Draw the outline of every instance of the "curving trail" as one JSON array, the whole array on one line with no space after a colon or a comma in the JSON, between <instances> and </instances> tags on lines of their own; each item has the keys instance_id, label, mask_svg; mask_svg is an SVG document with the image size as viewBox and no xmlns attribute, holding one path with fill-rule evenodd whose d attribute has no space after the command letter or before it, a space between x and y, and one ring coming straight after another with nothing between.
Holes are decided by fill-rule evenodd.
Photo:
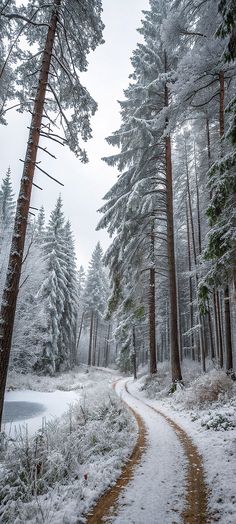
<instances>
[{"instance_id":1,"label":"curving trail","mask_svg":"<svg viewBox=\"0 0 236 524\"><path fill-rule=\"evenodd\" d=\"M118 381L114 384L117 393L131 410L136 419L139 429L139 434L137 442L131 457L123 469L121 476L114 487L104 494L92 511L87 520L87 524L97 524L106 522L116 524L204 524L212 522L207 513L207 500L208 494L204 479L202 460L196 447L186 432L169 417L154 407L149 405L147 401L140 397L133 384L126 379Z\"/></svg>"}]
</instances>

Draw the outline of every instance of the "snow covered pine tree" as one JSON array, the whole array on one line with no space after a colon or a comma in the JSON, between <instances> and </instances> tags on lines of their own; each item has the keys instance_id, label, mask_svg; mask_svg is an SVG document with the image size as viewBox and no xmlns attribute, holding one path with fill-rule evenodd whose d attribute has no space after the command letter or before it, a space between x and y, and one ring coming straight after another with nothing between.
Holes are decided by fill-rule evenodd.
<instances>
[{"instance_id":1,"label":"snow covered pine tree","mask_svg":"<svg viewBox=\"0 0 236 524\"><path fill-rule=\"evenodd\" d=\"M83 162L87 161L86 153L80 146L78 139L79 134L84 141L91 137L91 130L89 122L90 116L96 109L96 104L87 91L81 84L79 77L79 71L85 71L87 67L87 54L102 42L102 35L103 25L101 21L101 0L85 0L82 4L75 0L71 0L69 5L65 0L55 0L47 5L41 0L29 0L26 5L15 11L5 9L0 13L7 20L18 20L20 25L26 22L29 47L25 53L25 59L19 67L17 71L19 85L23 85L20 91L21 110L27 109L31 111L32 116L20 190L18 201L6 283L5 285L1 310L1 323L0 346L1 355L0 368L0 379L1 383L0 398L0 422L2 413L4 395L19 284L33 181L35 169L42 169L37 166L37 155L40 136L68 144L70 148ZM58 138L54 130L55 120L55 112L58 114L61 126L64 131L64 136ZM48 125L42 123L43 118L48 119Z\"/></svg>"}]
</instances>

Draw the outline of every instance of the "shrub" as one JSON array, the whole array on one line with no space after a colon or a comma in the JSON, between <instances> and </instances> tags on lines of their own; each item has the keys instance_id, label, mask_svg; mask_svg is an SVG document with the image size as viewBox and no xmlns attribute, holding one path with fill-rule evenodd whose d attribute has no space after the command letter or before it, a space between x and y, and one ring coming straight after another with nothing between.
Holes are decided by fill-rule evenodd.
<instances>
[{"instance_id":1,"label":"shrub","mask_svg":"<svg viewBox=\"0 0 236 524\"><path fill-rule=\"evenodd\" d=\"M179 401L184 404L185 407L189 408L200 407L212 402L225 398L226 399L230 398L233 392L233 382L226 374L223 370L214 370L202 375L195 379L189 387L183 390L176 392L175 396L175 400Z\"/></svg>"}]
</instances>

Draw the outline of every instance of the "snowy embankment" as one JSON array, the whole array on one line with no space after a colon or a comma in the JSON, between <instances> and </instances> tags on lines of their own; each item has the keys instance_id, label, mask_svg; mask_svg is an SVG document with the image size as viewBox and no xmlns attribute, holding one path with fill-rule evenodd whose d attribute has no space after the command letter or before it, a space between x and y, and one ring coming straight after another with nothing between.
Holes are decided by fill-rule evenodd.
<instances>
[{"instance_id":1,"label":"snowy embankment","mask_svg":"<svg viewBox=\"0 0 236 524\"><path fill-rule=\"evenodd\" d=\"M132 451L137 435L136 425L132 417L111 389L112 375L101 371L95 371L77 376L78 383L83 383L80 402L74 403L63 417L50 421L30 439L23 431L19 437L5 442L6 446L2 453L5 457L0 474L0 522L11 524L27 523L32 524L47 523L53 524L86 522L85 515L97 499L119 476L123 464Z\"/></svg>"},{"instance_id":2,"label":"snowy embankment","mask_svg":"<svg viewBox=\"0 0 236 524\"><path fill-rule=\"evenodd\" d=\"M169 375L166 365L160 365L157 378L152 380L141 378L133 387L136 395L169 416L181 426L193 440L202 455L206 478L209 489L209 509L213 520L222 524L236 524L236 496L235 492L236 464L235 456L236 450L236 384L222 371L213 370L204 375L194 378L197 369L192 366L185 369L185 377L186 387L178 389L173 395L168 395Z\"/></svg>"}]
</instances>

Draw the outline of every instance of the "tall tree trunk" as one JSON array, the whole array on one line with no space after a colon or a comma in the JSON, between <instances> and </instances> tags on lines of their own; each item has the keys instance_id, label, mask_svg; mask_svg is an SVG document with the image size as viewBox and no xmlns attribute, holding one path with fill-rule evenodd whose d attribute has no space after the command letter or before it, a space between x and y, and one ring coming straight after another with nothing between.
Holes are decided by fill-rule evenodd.
<instances>
[{"instance_id":1,"label":"tall tree trunk","mask_svg":"<svg viewBox=\"0 0 236 524\"><path fill-rule=\"evenodd\" d=\"M155 313L155 268L151 268L149 271L149 328L149 341L150 363L150 375L157 373L156 350L156 336Z\"/></svg>"},{"instance_id":2,"label":"tall tree trunk","mask_svg":"<svg viewBox=\"0 0 236 524\"><path fill-rule=\"evenodd\" d=\"M170 310L170 355L172 378L173 383L183 380L182 379L180 360L178 338L178 322L177 299L176 271L175 262L174 228L173 215L173 191L172 168L171 145L170 135L165 136L165 151L166 173L166 201L167 223L167 242L168 264L168 280L169 288ZM169 107L169 94L167 84L165 84L165 106ZM168 73L167 55L165 52L165 72ZM166 119L166 127L168 127L168 119Z\"/></svg>"},{"instance_id":3,"label":"tall tree trunk","mask_svg":"<svg viewBox=\"0 0 236 524\"><path fill-rule=\"evenodd\" d=\"M17 300L25 242L33 180L35 169L41 127L50 66L58 19L58 9L62 0L54 0L54 5L50 21L43 54L37 89L32 116L29 135L24 164L19 195L17 204L14 228L7 273L7 277L4 289L1 308L0 351L1 355L0 364L0 425L1 423L4 397L10 353Z\"/></svg>"},{"instance_id":4,"label":"tall tree trunk","mask_svg":"<svg viewBox=\"0 0 236 524\"><path fill-rule=\"evenodd\" d=\"M196 295L198 295L198 285L197 262L197 254L195 236L193 219L192 204L190 187L189 174L188 161L187 150L186 139L185 141L185 154L186 168L187 186L187 190L189 210L189 214L191 230L193 254L195 269L196 291ZM204 323L202 315L199 312L199 307L198 310L198 315L200 327L199 330L199 334L200 352L201 358L202 370L204 373L206 369L205 358L205 350L204 345L205 341L204 330Z\"/></svg>"},{"instance_id":5,"label":"tall tree trunk","mask_svg":"<svg viewBox=\"0 0 236 524\"><path fill-rule=\"evenodd\" d=\"M92 347L93 337L94 319L94 313L92 310L91 314L90 323L90 330L89 343L88 360L88 366L91 366L92 364Z\"/></svg>"},{"instance_id":6,"label":"tall tree trunk","mask_svg":"<svg viewBox=\"0 0 236 524\"><path fill-rule=\"evenodd\" d=\"M84 318L84 311L82 314L80 325L79 332L76 344L76 361L78 364L78 352L79 344L81 336L83 324Z\"/></svg>"},{"instance_id":7,"label":"tall tree trunk","mask_svg":"<svg viewBox=\"0 0 236 524\"><path fill-rule=\"evenodd\" d=\"M219 292L217 292L216 295L216 301L217 321L218 327L219 343L218 362L219 365L222 369L223 367L223 335L222 322L221 305L221 301Z\"/></svg>"},{"instance_id":8,"label":"tall tree trunk","mask_svg":"<svg viewBox=\"0 0 236 524\"><path fill-rule=\"evenodd\" d=\"M109 341L110 335L111 325L110 323L108 324L107 337L105 347L105 357L104 361L105 361L104 363L105 367L108 367L109 359Z\"/></svg>"},{"instance_id":9,"label":"tall tree trunk","mask_svg":"<svg viewBox=\"0 0 236 524\"><path fill-rule=\"evenodd\" d=\"M199 188L197 171L197 167L196 150L195 139L194 142L194 165L195 177L196 197L197 216L197 220L198 242L199 254L203 253L202 252L202 243L201 224L201 220L200 205Z\"/></svg>"},{"instance_id":10,"label":"tall tree trunk","mask_svg":"<svg viewBox=\"0 0 236 524\"><path fill-rule=\"evenodd\" d=\"M151 259L153 266L149 271L149 340L150 362L150 375L157 373L156 349L156 323L155 300L155 241L154 224L152 224L151 229L150 242L151 240Z\"/></svg>"},{"instance_id":11,"label":"tall tree trunk","mask_svg":"<svg viewBox=\"0 0 236 524\"><path fill-rule=\"evenodd\" d=\"M230 369L231 369L233 360L232 350L231 327L230 304L230 298L229 287L227 284L224 291L224 311L225 333L225 344L227 365L231 365ZM223 140L225 123L224 120L224 114L225 85L224 72L220 71L219 75L220 89L220 100L219 117L220 139ZM223 144L221 141L221 152L223 157Z\"/></svg>"},{"instance_id":12,"label":"tall tree trunk","mask_svg":"<svg viewBox=\"0 0 236 524\"><path fill-rule=\"evenodd\" d=\"M96 315L95 320L95 324L93 336L93 343L92 360L92 365L95 366L96 364L96 352L97 340L98 322L98 315Z\"/></svg>"},{"instance_id":13,"label":"tall tree trunk","mask_svg":"<svg viewBox=\"0 0 236 524\"><path fill-rule=\"evenodd\" d=\"M191 328L190 343L192 360L195 360L195 354L194 339L193 330L194 324L193 303L193 293L192 278L193 277L189 276L189 296L190 318L190 330ZM188 203L186 201L186 213L187 233L188 255L188 269L190 273L192 269L191 256L190 234L188 207Z\"/></svg>"},{"instance_id":14,"label":"tall tree trunk","mask_svg":"<svg viewBox=\"0 0 236 524\"><path fill-rule=\"evenodd\" d=\"M136 343L136 339L135 326L133 326L133 366L134 380L138 379L137 378L137 358Z\"/></svg>"},{"instance_id":15,"label":"tall tree trunk","mask_svg":"<svg viewBox=\"0 0 236 524\"><path fill-rule=\"evenodd\" d=\"M226 350L226 370L229 371L233 369L233 355L232 346L231 329L231 325L230 304L230 300L229 289L228 285L225 289L224 294L224 306L225 328Z\"/></svg>"}]
</instances>

